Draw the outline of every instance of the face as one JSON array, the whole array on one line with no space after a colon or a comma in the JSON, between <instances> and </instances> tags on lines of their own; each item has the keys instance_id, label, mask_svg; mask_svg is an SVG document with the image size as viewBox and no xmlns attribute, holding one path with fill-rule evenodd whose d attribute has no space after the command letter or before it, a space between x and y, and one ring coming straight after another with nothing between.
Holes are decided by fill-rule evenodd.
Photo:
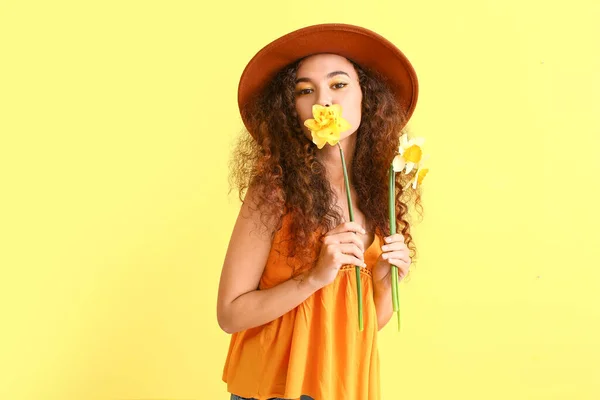
<instances>
[{"instance_id":1,"label":"face","mask_svg":"<svg viewBox=\"0 0 600 400\"><path fill-rule=\"evenodd\" d=\"M311 133L304 125L304 121L313 117L311 108L315 104L325 105L339 104L342 108L342 116L350 123L351 128L341 134L340 141L353 134L359 126L361 121L361 114L362 92L356 71L353 66L346 58L333 54L317 54L301 61L298 68L295 89L295 106L303 131L308 138L312 139Z\"/></svg>"}]
</instances>

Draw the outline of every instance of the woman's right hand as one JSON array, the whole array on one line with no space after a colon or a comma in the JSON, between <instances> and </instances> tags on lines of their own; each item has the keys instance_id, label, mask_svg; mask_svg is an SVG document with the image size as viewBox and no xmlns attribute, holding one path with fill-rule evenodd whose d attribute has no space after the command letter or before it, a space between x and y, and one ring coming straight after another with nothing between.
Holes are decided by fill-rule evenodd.
<instances>
[{"instance_id":1,"label":"woman's right hand","mask_svg":"<svg viewBox=\"0 0 600 400\"><path fill-rule=\"evenodd\" d=\"M339 225L327 233L322 240L323 243L315 268L310 272L312 280L316 283L319 288L326 286L334 281L340 268L345 265L357 265L361 267L366 267L364 260L364 246L363 242L357 234L365 234L365 230L357 222L346 222Z\"/></svg>"}]
</instances>

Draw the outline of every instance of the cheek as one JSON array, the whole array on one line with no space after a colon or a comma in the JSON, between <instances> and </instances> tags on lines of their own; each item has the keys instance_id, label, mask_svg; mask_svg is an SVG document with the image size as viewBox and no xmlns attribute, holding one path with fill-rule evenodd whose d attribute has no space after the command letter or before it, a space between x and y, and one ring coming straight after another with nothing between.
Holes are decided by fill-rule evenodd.
<instances>
[{"instance_id":1,"label":"cheek","mask_svg":"<svg viewBox=\"0 0 600 400\"><path fill-rule=\"evenodd\" d=\"M352 126L355 131L361 123L362 101L362 97L363 96L359 95L351 99L351 100L347 106L349 111L348 116L348 121Z\"/></svg>"},{"instance_id":2,"label":"cheek","mask_svg":"<svg viewBox=\"0 0 600 400\"><path fill-rule=\"evenodd\" d=\"M304 121L312 117L312 104L308 104L308 102L300 100L301 101L296 101L295 108L298 115L298 121L305 135L310 139L311 137L310 131L304 125Z\"/></svg>"}]
</instances>

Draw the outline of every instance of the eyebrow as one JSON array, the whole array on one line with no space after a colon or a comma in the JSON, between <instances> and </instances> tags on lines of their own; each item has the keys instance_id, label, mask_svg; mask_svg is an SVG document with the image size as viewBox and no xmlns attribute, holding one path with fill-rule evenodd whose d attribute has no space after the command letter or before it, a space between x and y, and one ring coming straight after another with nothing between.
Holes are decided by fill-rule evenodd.
<instances>
[{"instance_id":1,"label":"eyebrow","mask_svg":"<svg viewBox=\"0 0 600 400\"><path fill-rule=\"evenodd\" d=\"M343 71L334 71L327 74L326 78L329 79L337 75L345 75L349 77L350 77L349 74ZM296 84L302 82L310 82L312 81L308 78L302 77L303 78L299 78L296 80Z\"/></svg>"}]
</instances>

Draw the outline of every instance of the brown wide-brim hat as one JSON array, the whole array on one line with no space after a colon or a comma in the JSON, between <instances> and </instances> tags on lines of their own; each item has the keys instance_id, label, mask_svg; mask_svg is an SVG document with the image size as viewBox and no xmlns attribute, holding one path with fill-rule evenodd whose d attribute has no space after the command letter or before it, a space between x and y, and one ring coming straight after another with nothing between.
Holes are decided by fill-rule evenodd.
<instances>
[{"instance_id":1,"label":"brown wide-brim hat","mask_svg":"<svg viewBox=\"0 0 600 400\"><path fill-rule=\"evenodd\" d=\"M333 53L347 58L364 68L378 72L385 78L393 91L400 105L406 113L405 124L413 113L416 105L418 94L418 83L415 71L408 59L394 44L373 31L358 26L334 23L309 26L289 33L275 40L260 50L249 62L242 73L238 88L238 104L243 121L247 128L249 124L243 111L257 96L281 69L302 58L319 53Z\"/></svg>"}]
</instances>

